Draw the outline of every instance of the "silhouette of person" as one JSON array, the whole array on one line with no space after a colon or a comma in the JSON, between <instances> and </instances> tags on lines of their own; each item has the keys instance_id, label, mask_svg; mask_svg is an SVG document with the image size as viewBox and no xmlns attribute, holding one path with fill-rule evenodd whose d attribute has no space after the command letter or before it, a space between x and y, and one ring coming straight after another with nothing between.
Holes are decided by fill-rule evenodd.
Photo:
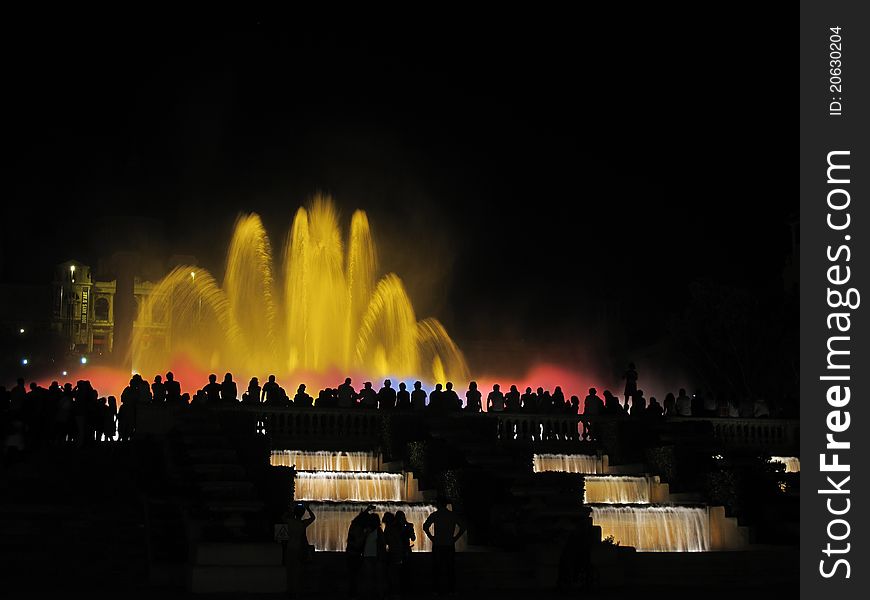
<instances>
[{"instance_id":1,"label":"silhouette of person","mask_svg":"<svg viewBox=\"0 0 870 600\"><path fill-rule=\"evenodd\" d=\"M193 398L192 404L197 405L195 406L201 407L206 405L208 400L208 396L205 391L201 389L196 392Z\"/></svg>"},{"instance_id":2,"label":"silhouette of person","mask_svg":"<svg viewBox=\"0 0 870 600\"><path fill-rule=\"evenodd\" d=\"M625 409L628 410L629 404L629 399L633 397L637 389L638 374L633 363L629 363L628 368L622 377L626 381L624 393L625 397Z\"/></svg>"},{"instance_id":3,"label":"silhouette of person","mask_svg":"<svg viewBox=\"0 0 870 600\"><path fill-rule=\"evenodd\" d=\"M220 403L221 385L216 382L217 378L215 374L209 374L209 383L202 389L205 394L208 405L214 406Z\"/></svg>"},{"instance_id":4,"label":"silhouette of person","mask_svg":"<svg viewBox=\"0 0 870 600\"><path fill-rule=\"evenodd\" d=\"M668 392L665 397L663 404L663 416L669 417L676 416L676 399L673 393Z\"/></svg>"},{"instance_id":5,"label":"silhouette of person","mask_svg":"<svg viewBox=\"0 0 870 600\"><path fill-rule=\"evenodd\" d=\"M522 405L523 412L530 413L537 411L537 398L533 392L531 387L527 387L524 393L521 397Z\"/></svg>"},{"instance_id":6,"label":"silhouette of person","mask_svg":"<svg viewBox=\"0 0 870 600\"><path fill-rule=\"evenodd\" d=\"M583 413L585 415L598 415L602 413L604 409L604 404L601 398L597 395L597 391L594 387L589 389L589 394L585 397Z\"/></svg>"},{"instance_id":7,"label":"silhouette of person","mask_svg":"<svg viewBox=\"0 0 870 600\"><path fill-rule=\"evenodd\" d=\"M482 412L482 408L481 401L482 395L478 388L476 381L471 381L468 389L465 395L466 399L465 409L467 412L478 413Z\"/></svg>"},{"instance_id":8,"label":"silhouette of person","mask_svg":"<svg viewBox=\"0 0 870 600\"><path fill-rule=\"evenodd\" d=\"M271 403L274 404L278 398L277 398L280 385L277 384L275 375L270 375L267 382L262 387L262 397L261 401L265 402L269 399L271 395L275 395L274 396Z\"/></svg>"},{"instance_id":9,"label":"silhouette of person","mask_svg":"<svg viewBox=\"0 0 870 600\"><path fill-rule=\"evenodd\" d=\"M412 551L413 544L416 540L416 536L413 523L408 523L404 511L398 510L395 514L393 522L393 530L389 535L385 534L391 558L390 563L394 570L398 570L398 576L393 575L391 581L395 595L401 596L406 590L410 590L410 576L409 561ZM396 561L398 561L398 569L396 569Z\"/></svg>"},{"instance_id":10,"label":"silhouette of person","mask_svg":"<svg viewBox=\"0 0 870 600\"><path fill-rule=\"evenodd\" d=\"M327 387L319 392L317 400L315 402L315 408L331 408L334 406L333 401L336 400L332 389Z\"/></svg>"},{"instance_id":11,"label":"silhouette of person","mask_svg":"<svg viewBox=\"0 0 870 600\"><path fill-rule=\"evenodd\" d=\"M220 395L221 401L226 404L235 404L238 400L238 392L236 383L233 381L231 373L227 372L223 381L221 384Z\"/></svg>"},{"instance_id":12,"label":"silhouette of person","mask_svg":"<svg viewBox=\"0 0 870 600\"><path fill-rule=\"evenodd\" d=\"M351 384L351 378L347 377L344 382L344 383L338 386L338 408L352 408L355 404L357 397L356 391L354 389Z\"/></svg>"},{"instance_id":13,"label":"silhouette of person","mask_svg":"<svg viewBox=\"0 0 870 600\"><path fill-rule=\"evenodd\" d=\"M612 394L608 389L603 392L604 398L604 414L612 416L625 416L625 412L617 397Z\"/></svg>"},{"instance_id":14,"label":"silhouette of person","mask_svg":"<svg viewBox=\"0 0 870 600\"><path fill-rule=\"evenodd\" d=\"M249 383L246 394L247 398L247 403L253 405L259 404L261 395L261 388L258 381L258 377L252 377ZM245 400L243 397L243 402Z\"/></svg>"},{"instance_id":15,"label":"silhouette of person","mask_svg":"<svg viewBox=\"0 0 870 600\"><path fill-rule=\"evenodd\" d=\"M642 390L637 390L632 397L631 403L630 416L635 418L639 418L645 416L646 408L646 399L644 398Z\"/></svg>"},{"instance_id":16,"label":"silhouette of person","mask_svg":"<svg viewBox=\"0 0 870 600\"><path fill-rule=\"evenodd\" d=\"M345 552L348 571L348 590L350 598L356 598L363 558L363 553L367 537L370 531L369 527L371 511L374 510L374 505L369 505L358 513L352 520L348 529Z\"/></svg>"},{"instance_id":17,"label":"silhouette of person","mask_svg":"<svg viewBox=\"0 0 870 600\"><path fill-rule=\"evenodd\" d=\"M300 384L297 389L297 393L295 395L293 400L293 404L298 408L308 408L312 407L312 397L306 393L306 384Z\"/></svg>"},{"instance_id":18,"label":"silhouette of person","mask_svg":"<svg viewBox=\"0 0 870 600\"><path fill-rule=\"evenodd\" d=\"M572 395L570 399L570 409L568 409L568 414L579 414L580 410L580 401L578 396ZM603 401L601 404L601 409L599 413L603 412ZM584 415L585 413L585 405L584 407ZM600 397L599 400L600 403Z\"/></svg>"},{"instance_id":19,"label":"silhouette of person","mask_svg":"<svg viewBox=\"0 0 870 600\"><path fill-rule=\"evenodd\" d=\"M365 530L366 534L363 550L363 559L365 586L368 597L373 599L381 597L381 575L380 570L381 564L386 554L386 544L383 533L380 527L380 520L376 513L368 513Z\"/></svg>"},{"instance_id":20,"label":"silhouette of person","mask_svg":"<svg viewBox=\"0 0 870 600\"><path fill-rule=\"evenodd\" d=\"M687 394L685 388L680 388L676 400L676 411L679 416L685 417L692 416L692 399Z\"/></svg>"},{"instance_id":21,"label":"silhouette of person","mask_svg":"<svg viewBox=\"0 0 870 600\"><path fill-rule=\"evenodd\" d=\"M396 401L396 392L391 386L391 381L388 379L384 381L384 385L378 393L377 397L378 403L378 408L382 410L390 410L395 409Z\"/></svg>"},{"instance_id":22,"label":"silhouette of person","mask_svg":"<svg viewBox=\"0 0 870 600\"><path fill-rule=\"evenodd\" d=\"M129 386L124 389L121 395L121 405L118 412L118 426L119 440L124 441L128 441L132 439L135 431L136 411L136 405L135 382L132 378ZM75 412L75 407L72 411Z\"/></svg>"},{"instance_id":23,"label":"silhouette of person","mask_svg":"<svg viewBox=\"0 0 870 600\"><path fill-rule=\"evenodd\" d=\"M402 511L398 511L395 515L389 512L385 513L383 518L384 526L384 537L387 548L386 574L387 586L387 597L396 598L400 597L402 593L402 579L403 565L407 558L410 545L406 519Z\"/></svg>"},{"instance_id":24,"label":"silhouette of person","mask_svg":"<svg viewBox=\"0 0 870 600\"><path fill-rule=\"evenodd\" d=\"M18 377L16 384L10 391L10 410L14 413L19 413L23 408L26 396L25 379Z\"/></svg>"},{"instance_id":25,"label":"silhouette of person","mask_svg":"<svg viewBox=\"0 0 870 600\"><path fill-rule=\"evenodd\" d=\"M138 401L143 404L146 403L150 404L152 401L151 389L149 384L139 375L137 373L136 377L137 381L138 393ZM89 382L84 382L88 383L89 386Z\"/></svg>"},{"instance_id":26,"label":"silhouette of person","mask_svg":"<svg viewBox=\"0 0 870 600\"><path fill-rule=\"evenodd\" d=\"M414 384L414 389L411 394L411 405L413 409L418 410L426 408L427 393L422 389L422 385L420 381L416 381Z\"/></svg>"},{"instance_id":27,"label":"silhouette of person","mask_svg":"<svg viewBox=\"0 0 870 600\"><path fill-rule=\"evenodd\" d=\"M307 558L309 550L307 535L307 529L314 521L316 517L307 503L297 503L294 507L292 513L285 513L284 520L287 527L288 538L286 543L285 558L285 563L287 579L287 588L291 598L298 597L301 591L301 581L304 562ZM304 519L306 512L308 517Z\"/></svg>"},{"instance_id":28,"label":"silhouette of person","mask_svg":"<svg viewBox=\"0 0 870 600\"><path fill-rule=\"evenodd\" d=\"M516 385L511 385L509 391L505 396L505 412L518 412L521 406L520 394Z\"/></svg>"},{"instance_id":29,"label":"silhouette of person","mask_svg":"<svg viewBox=\"0 0 870 600\"><path fill-rule=\"evenodd\" d=\"M553 405L554 412L564 412L566 403L564 395L560 386L556 386L553 393L551 400Z\"/></svg>"},{"instance_id":30,"label":"silhouette of person","mask_svg":"<svg viewBox=\"0 0 870 600\"><path fill-rule=\"evenodd\" d=\"M181 399L181 392L180 383L174 379L174 375L171 371L166 373L166 380L164 385L166 394L166 400L168 404L173 405L179 404Z\"/></svg>"},{"instance_id":31,"label":"silhouette of person","mask_svg":"<svg viewBox=\"0 0 870 600\"><path fill-rule=\"evenodd\" d=\"M151 386L153 401L156 405L161 406L163 405L166 399L166 386L162 382L162 378L160 375L156 375Z\"/></svg>"},{"instance_id":32,"label":"silhouette of person","mask_svg":"<svg viewBox=\"0 0 870 600\"><path fill-rule=\"evenodd\" d=\"M432 542L432 549L434 568L434 589L437 594L455 593L455 543L461 538L465 531L465 525L454 512L448 509L445 498L438 498L436 502L436 510L428 516L423 525L423 531ZM435 530L433 535L431 530L433 526Z\"/></svg>"},{"instance_id":33,"label":"silhouette of person","mask_svg":"<svg viewBox=\"0 0 870 600\"><path fill-rule=\"evenodd\" d=\"M360 408L369 409L377 409L377 394L373 388L371 382L365 382L364 387L359 394L360 400L359 404Z\"/></svg>"},{"instance_id":34,"label":"silhouette of person","mask_svg":"<svg viewBox=\"0 0 870 600\"><path fill-rule=\"evenodd\" d=\"M407 391L405 382L399 382L399 390L396 394L396 408L400 410L409 410L411 407L411 394Z\"/></svg>"},{"instance_id":35,"label":"silhouette of person","mask_svg":"<svg viewBox=\"0 0 870 600\"><path fill-rule=\"evenodd\" d=\"M444 405L442 401L443 392L442 391L442 384L438 383L433 391L429 394L429 403L428 407L431 411L436 412L444 412Z\"/></svg>"},{"instance_id":36,"label":"silhouette of person","mask_svg":"<svg viewBox=\"0 0 870 600\"><path fill-rule=\"evenodd\" d=\"M659 403L655 397L651 397L648 405L646 408L646 416L653 418L659 418L663 416L664 412L662 407Z\"/></svg>"},{"instance_id":37,"label":"silhouette of person","mask_svg":"<svg viewBox=\"0 0 870 600\"><path fill-rule=\"evenodd\" d=\"M487 412L500 413L504 411L505 405L505 400L504 396L500 390L500 384L494 384L492 390L488 395L487 400Z\"/></svg>"},{"instance_id":38,"label":"silhouette of person","mask_svg":"<svg viewBox=\"0 0 870 600\"><path fill-rule=\"evenodd\" d=\"M551 398L549 392L546 392L542 387L538 387L536 391L537 395L537 408L538 412L545 413L550 411L552 407Z\"/></svg>"},{"instance_id":39,"label":"silhouette of person","mask_svg":"<svg viewBox=\"0 0 870 600\"><path fill-rule=\"evenodd\" d=\"M447 411L452 411L461 410L462 406L462 403L454 389L452 382L446 382L446 388L442 396L442 401Z\"/></svg>"}]
</instances>

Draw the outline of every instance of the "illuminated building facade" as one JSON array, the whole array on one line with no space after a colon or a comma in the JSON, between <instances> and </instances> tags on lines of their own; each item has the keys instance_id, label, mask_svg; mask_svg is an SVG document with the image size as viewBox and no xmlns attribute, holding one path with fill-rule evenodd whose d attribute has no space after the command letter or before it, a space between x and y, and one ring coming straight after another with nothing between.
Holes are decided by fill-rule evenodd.
<instances>
[{"instance_id":1,"label":"illuminated building facade","mask_svg":"<svg viewBox=\"0 0 870 600\"><path fill-rule=\"evenodd\" d=\"M95 276L92 268L73 259L56 266L52 287L52 312L51 329L61 335L69 345L69 351L85 355L106 356L112 354L115 344L116 310L117 280L101 280ZM138 308L144 299L153 292L154 284L135 276L133 284L133 294L136 308L132 326L134 330L145 328L149 343L169 345L169 328L167 315L148 315L146 319L141 319Z\"/></svg>"}]
</instances>

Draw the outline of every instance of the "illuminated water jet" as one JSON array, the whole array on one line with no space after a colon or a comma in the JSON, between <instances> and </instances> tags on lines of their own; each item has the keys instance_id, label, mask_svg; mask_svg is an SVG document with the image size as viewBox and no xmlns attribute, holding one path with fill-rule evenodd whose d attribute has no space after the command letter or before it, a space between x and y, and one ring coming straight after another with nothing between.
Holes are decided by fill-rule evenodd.
<instances>
[{"instance_id":1,"label":"illuminated water jet","mask_svg":"<svg viewBox=\"0 0 870 600\"><path fill-rule=\"evenodd\" d=\"M601 527L602 539L611 536L622 545L634 547L637 551L656 552L702 552L710 550L710 534L709 517L706 508L663 506L635 507L618 506L591 506L593 524Z\"/></svg>"},{"instance_id":2,"label":"illuminated water jet","mask_svg":"<svg viewBox=\"0 0 870 600\"><path fill-rule=\"evenodd\" d=\"M795 473L800 472L800 461L798 457L772 456L770 458L770 462L775 462L783 464L785 467L785 473Z\"/></svg>"},{"instance_id":3,"label":"illuminated water jet","mask_svg":"<svg viewBox=\"0 0 870 600\"><path fill-rule=\"evenodd\" d=\"M585 484L584 503L592 504L596 503L609 504L649 504L651 500L651 486L648 478L639 476L588 476L584 478Z\"/></svg>"},{"instance_id":4,"label":"illuminated water jet","mask_svg":"<svg viewBox=\"0 0 870 600\"><path fill-rule=\"evenodd\" d=\"M404 500L405 479L403 474L362 472L297 472L295 479L295 496L297 500L355 502L396 502Z\"/></svg>"},{"instance_id":5,"label":"illuminated water jet","mask_svg":"<svg viewBox=\"0 0 870 600\"><path fill-rule=\"evenodd\" d=\"M225 277L221 286L204 268L180 266L161 279L139 307L138 324L168 323L166 336L155 335L153 327L136 327L131 348L133 365L141 373L164 372L176 357L186 356L202 369L260 376L265 372L282 373L363 372L372 377L395 376L462 382L468 381L468 369L462 354L437 319L418 320L400 277L391 273L376 281L377 265L376 252L366 213L356 210L351 219L349 239L345 247L335 206L328 197L317 196L308 208L298 209L285 244L281 267L275 270L270 242L258 214L245 215L238 218L227 253Z\"/></svg>"},{"instance_id":6,"label":"illuminated water jet","mask_svg":"<svg viewBox=\"0 0 870 600\"><path fill-rule=\"evenodd\" d=\"M600 456L590 455L548 454L533 454L533 468L534 472L554 471L587 474L603 473L603 462Z\"/></svg>"},{"instance_id":7,"label":"illuminated water jet","mask_svg":"<svg viewBox=\"0 0 870 600\"><path fill-rule=\"evenodd\" d=\"M270 462L274 466L285 466L290 467L295 466L297 470L304 471L364 472L369 471L377 471L379 467L379 457L371 452L304 451L292 450L272 450Z\"/></svg>"}]
</instances>

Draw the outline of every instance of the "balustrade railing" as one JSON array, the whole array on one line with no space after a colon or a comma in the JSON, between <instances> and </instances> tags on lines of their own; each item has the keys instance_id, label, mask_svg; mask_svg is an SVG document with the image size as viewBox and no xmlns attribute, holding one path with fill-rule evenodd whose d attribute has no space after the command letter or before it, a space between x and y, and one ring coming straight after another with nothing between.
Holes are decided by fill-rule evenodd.
<instances>
[{"instance_id":1,"label":"balustrade railing","mask_svg":"<svg viewBox=\"0 0 870 600\"><path fill-rule=\"evenodd\" d=\"M492 429L497 431L498 442L505 443L598 441L605 430L610 435L616 434L623 423L635 428L648 428L652 431L671 431L670 435L679 437L681 424L710 424L712 439L728 448L757 448L761 450L784 448L796 448L799 442L799 421L791 419L755 419L704 417L675 417L645 421L602 415L591 416L562 414L508 413L488 413L471 415L459 412L443 415L448 421L457 420L456 426L461 428L466 420L475 419L498 423ZM257 432L267 433L276 438L290 438L298 440L350 439L358 441L377 441L383 432L383 418L388 415L402 415L406 418L418 419L422 422L431 417L429 412L386 412L356 409L297 409L293 408L239 405L217 409L247 414Z\"/></svg>"}]
</instances>

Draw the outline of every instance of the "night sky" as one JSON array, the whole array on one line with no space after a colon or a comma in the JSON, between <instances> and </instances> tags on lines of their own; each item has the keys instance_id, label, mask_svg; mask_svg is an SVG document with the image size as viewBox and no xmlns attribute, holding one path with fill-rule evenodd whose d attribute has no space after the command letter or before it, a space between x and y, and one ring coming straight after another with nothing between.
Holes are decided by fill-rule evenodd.
<instances>
[{"instance_id":1,"label":"night sky","mask_svg":"<svg viewBox=\"0 0 870 600\"><path fill-rule=\"evenodd\" d=\"M72 258L93 263L120 248L140 249L161 264L172 254L191 254L219 275L234 219L241 210L261 213L276 249L281 246L296 208L319 190L333 195L347 224L355 207L368 211L384 270L395 270L406 282L420 316L438 316L466 348L482 343L569 344L601 330L602 318L646 345L663 335L660 323L682 306L688 283L699 278L755 289L777 284L789 245L788 220L797 214L797 192L787 182L797 107L791 40L777 39L786 28L779 14L698 16L637 13L625 26L611 19L555 19L556 25L521 20L510 26L438 24L369 27L240 17L233 33L216 34L192 28L98 31L41 29L4 42L8 57L4 135L10 155L0 262L0 282L46 283L54 264ZM764 52L750 40L763 31Z\"/></svg>"}]
</instances>

